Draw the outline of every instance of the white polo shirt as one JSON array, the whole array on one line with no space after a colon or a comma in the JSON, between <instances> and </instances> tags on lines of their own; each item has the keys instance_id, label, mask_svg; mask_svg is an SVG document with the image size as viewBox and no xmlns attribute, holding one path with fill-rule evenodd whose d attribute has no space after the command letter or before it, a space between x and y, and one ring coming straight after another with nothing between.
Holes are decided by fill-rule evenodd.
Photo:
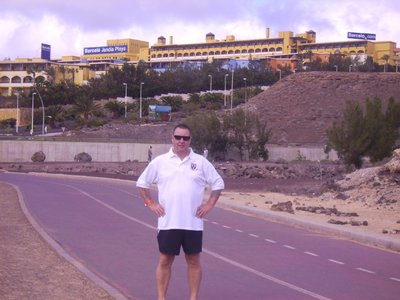
<instances>
[{"instance_id":1,"label":"white polo shirt","mask_svg":"<svg viewBox=\"0 0 400 300\"><path fill-rule=\"evenodd\" d=\"M202 204L206 185L210 185L211 190L221 190L225 187L223 180L210 162L201 155L194 153L190 148L190 154L183 160L174 154L171 147L169 152L159 156L152 160L140 176L137 182L137 187L149 188L154 183L158 188L158 201L164 207L166 215L158 219L158 230L174 229L203 230L203 220L195 216L197 208Z\"/></svg>"}]
</instances>

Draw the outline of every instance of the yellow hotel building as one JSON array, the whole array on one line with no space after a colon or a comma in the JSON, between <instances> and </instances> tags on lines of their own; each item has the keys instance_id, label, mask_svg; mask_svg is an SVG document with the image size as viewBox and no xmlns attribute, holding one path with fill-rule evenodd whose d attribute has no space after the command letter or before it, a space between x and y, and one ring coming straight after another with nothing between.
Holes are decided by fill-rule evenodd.
<instances>
[{"instance_id":1,"label":"yellow hotel building","mask_svg":"<svg viewBox=\"0 0 400 300\"><path fill-rule=\"evenodd\" d=\"M79 85L84 85L91 79L107 72L110 67L121 67L125 62L135 64L141 61L156 65L168 64L174 62L191 61L208 62L219 59L228 60L267 60L273 68L277 65L276 61L280 62L297 60L296 55L310 53L327 56L332 53L340 53L344 55L357 55L362 57L371 56L375 62L382 65L386 63L393 65L400 63L400 51L396 46L395 42L387 41L351 40L347 41L319 43L316 42L316 32L311 30L304 33L296 34L290 31L283 31L278 33L278 37L270 38L270 31L267 27L264 38L244 40L236 40L233 35L228 35L224 40L216 40L214 34L207 33L204 42L189 44L174 44L171 36L168 44L163 36L159 37L155 45L149 46L149 42L132 39L118 39L108 40L106 46L84 48L84 54L80 56L64 56L60 59L47 60L38 58L18 58L14 60L0 60L0 96L13 96L17 91L29 93L34 80L53 80L57 82L69 80ZM35 79L33 75L31 70L35 70Z\"/></svg>"}]
</instances>

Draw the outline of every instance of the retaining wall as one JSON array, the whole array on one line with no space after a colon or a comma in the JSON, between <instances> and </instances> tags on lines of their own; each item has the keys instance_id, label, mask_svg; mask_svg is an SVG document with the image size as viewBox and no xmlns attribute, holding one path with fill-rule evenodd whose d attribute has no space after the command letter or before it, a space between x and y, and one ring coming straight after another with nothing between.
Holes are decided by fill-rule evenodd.
<instances>
[{"instance_id":1,"label":"retaining wall","mask_svg":"<svg viewBox=\"0 0 400 300\"><path fill-rule=\"evenodd\" d=\"M83 152L90 154L93 162L122 162L130 160L147 161L147 151L150 145L153 147L153 157L166 152L170 149L171 144L159 144L137 143L120 142L116 143L108 142L76 142L64 141L6 140L0 140L0 162L30 162L33 154L38 151L43 151L46 156L46 161L53 162L73 161L76 154ZM337 156L335 152L330 152L329 155L325 154L322 147L299 147L293 146L293 147L273 145L267 145L269 152L269 160L274 161L281 159L288 161L303 159L316 161L325 159L336 160Z\"/></svg>"}]
</instances>

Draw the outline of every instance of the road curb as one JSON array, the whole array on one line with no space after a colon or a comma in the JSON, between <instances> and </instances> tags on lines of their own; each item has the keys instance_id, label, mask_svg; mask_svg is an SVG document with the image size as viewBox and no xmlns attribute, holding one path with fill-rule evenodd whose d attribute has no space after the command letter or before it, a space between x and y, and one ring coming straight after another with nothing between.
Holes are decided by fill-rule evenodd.
<instances>
[{"instance_id":1,"label":"road curb","mask_svg":"<svg viewBox=\"0 0 400 300\"><path fill-rule=\"evenodd\" d=\"M233 203L225 199L221 199L217 202L217 206L224 209L228 209L253 216L302 228L313 231L321 232L341 237L365 244L400 252L400 240L394 238L378 235L380 234L371 233L357 232L348 228L339 228L332 224L325 224L304 219L294 215L271 211L267 211L254 207L250 207Z\"/></svg>"},{"instance_id":2,"label":"road curb","mask_svg":"<svg viewBox=\"0 0 400 300\"><path fill-rule=\"evenodd\" d=\"M71 256L50 236L46 232L36 221L30 213L25 203L22 193L18 187L13 184L6 182L16 190L18 196L18 200L21 207L22 211L29 222L32 226L39 234L51 248L53 248L56 252L70 263L97 285L109 293L113 297L117 300L129 300L123 294L116 289L110 285L104 280L92 272L77 260Z\"/></svg>"}]
</instances>

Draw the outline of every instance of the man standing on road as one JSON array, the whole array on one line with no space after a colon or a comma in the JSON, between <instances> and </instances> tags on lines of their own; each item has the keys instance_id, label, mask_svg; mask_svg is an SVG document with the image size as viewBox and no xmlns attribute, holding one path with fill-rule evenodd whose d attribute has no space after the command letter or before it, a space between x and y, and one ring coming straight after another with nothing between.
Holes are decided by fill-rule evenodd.
<instances>
[{"instance_id":1,"label":"man standing on road","mask_svg":"<svg viewBox=\"0 0 400 300\"><path fill-rule=\"evenodd\" d=\"M171 273L171 269L175 256L179 255L181 246L184 252L188 270L188 280L191 300L197 300L202 274L200 262L200 253L202 249L203 217L214 207L224 187L224 182L211 163L201 155L194 153L190 147L191 139L191 130L186 124L179 124L174 128L172 138L172 147L169 152L159 156L152 160L138 179L137 184L145 204L150 210L158 216L158 233L157 237L160 255L156 273L158 300L165 300ZM151 195L150 187L154 183L158 189L158 202L154 201ZM210 185L211 191L207 201L203 202L205 186Z\"/></svg>"}]
</instances>

